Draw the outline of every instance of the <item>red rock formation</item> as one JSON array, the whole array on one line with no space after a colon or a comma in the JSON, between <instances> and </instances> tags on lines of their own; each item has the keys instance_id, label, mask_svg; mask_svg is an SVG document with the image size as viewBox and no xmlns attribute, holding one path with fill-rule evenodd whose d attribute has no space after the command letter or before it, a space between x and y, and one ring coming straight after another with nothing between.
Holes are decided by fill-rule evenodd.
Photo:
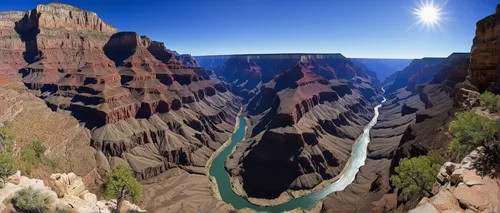
<instances>
[{"instance_id":1,"label":"red rock formation","mask_svg":"<svg viewBox=\"0 0 500 213\"><path fill-rule=\"evenodd\" d=\"M20 37L15 30L15 23L23 17L24 13L19 11L11 11L7 12L0 12L0 78L6 79L15 75L19 69L26 65L23 54L24 50L24 45Z\"/></svg>"},{"instance_id":2,"label":"red rock formation","mask_svg":"<svg viewBox=\"0 0 500 213\"><path fill-rule=\"evenodd\" d=\"M30 63L23 71L24 81L31 89L41 89L40 85L54 84L64 75L57 72L60 71L67 73L74 71L88 63L103 64L108 64L112 63L103 53L102 48L112 34L118 31L114 27L102 21L95 13L82 10L73 6L57 3L53 3L45 5L39 5L34 9L26 13L22 19L17 22L15 28L25 43L25 55L26 61Z\"/></svg>"},{"instance_id":3,"label":"red rock formation","mask_svg":"<svg viewBox=\"0 0 500 213\"><path fill-rule=\"evenodd\" d=\"M154 176L173 166L181 165L188 171L203 173L206 162L214 150L229 138L234 127L235 118L241 106L239 99L229 92L226 84L213 78L213 73L198 66L196 61L191 57L184 56L185 61L191 63L187 67L175 58L179 54L165 48L163 43L153 41L146 37L141 38L137 33L117 33L115 28L103 22L96 14L66 4L53 3L46 5L39 5L34 9L25 13L19 12L0 13L0 84L8 83L8 77L22 67L23 81L30 89L42 91L37 93L52 110L63 110L68 111L88 128L92 130L92 142L87 142L98 150L99 164L106 170L120 162L124 162L131 166L137 176L144 179Z\"/></svg>"},{"instance_id":4,"label":"red rock formation","mask_svg":"<svg viewBox=\"0 0 500 213\"><path fill-rule=\"evenodd\" d=\"M220 69L216 69L218 75L222 76L226 81L231 83L232 87L234 93L244 98L244 101L248 101L252 97L259 92L261 85L270 81L277 75L291 68L301 61L306 61L310 70L318 75L323 77L329 80L338 78L347 79L351 79L357 76L367 78L368 76L364 70L354 65L351 61L340 54L264 54L260 55L238 55L230 56L225 63L221 65Z\"/></svg>"},{"instance_id":5,"label":"red rock formation","mask_svg":"<svg viewBox=\"0 0 500 213\"><path fill-rule=\"evenodd\" d=\"M476 32L471 51L469 71L471 83L477 87L481 91L488 89L496 92L500 92L498 84L500 76L497 69L500 61L500 39L497 38L500 36L500 4L496 9L496 13L477 22Z\"/></svg>"}]
</instances>

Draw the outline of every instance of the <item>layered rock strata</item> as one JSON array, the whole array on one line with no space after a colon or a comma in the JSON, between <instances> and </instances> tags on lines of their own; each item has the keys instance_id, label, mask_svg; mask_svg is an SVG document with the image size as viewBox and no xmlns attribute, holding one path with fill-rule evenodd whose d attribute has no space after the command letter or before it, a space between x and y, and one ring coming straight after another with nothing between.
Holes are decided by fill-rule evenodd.
<instances>
[{"instance_id":1,"label":"layered rock strata","mask_svg":"<svg viewBox=\"0 0 500 213\"><path fill-rule=\"evenodd\" d=\"M139 35L133 32L125 32L117 33L117 29L101 20L97 14L68 5L57 3L39 5L34 9L27 12L9 12L1 14L0 33L5 36L0 41L0 50L9 49L4 54L9 63L1 62L16 70L21 68L22 82L54 111L70 114L77 119L69 120L87 133L78 143L59 143L58 147L65 150L64 146L78 146L90 156L93 160L80 156L82 160L88 160L88 166L94 168L98 167L101 175L119 163L125 163L131 167L138 178L145 179L160 174L168 168L180 166L193 173L205 173L205 165L212 152L228 139L233 130L236 116L241 107L240 100L229 91L226 84L216 79L211 71L201 68L191 56L178 54L166 48L164 44ZM1 118L10 119L17 113L15 106ZM11 85L11 80L0 76L0 84ZM63 120L59 125L72 125ZM78 125L78 121L90 130ZM179 55L183 61L176 60ZM87 171L87 166L81 166ZM45 137L40 139L51 140Z\"/></svg>"},{"instance_id":2,"label":"layered rock strata","mask_svg":"<svg viewBox=\"0 0 500 213\"><path fill-rule=\"evenodd\" d=\"M261 90L250 102L246 108L253 124L247 135L247 139L238 145L226 162L226 168L231 175L233 185L242 186L247 197L275 199L288 190L312 189L324 180L328 180L338 176L347 163L354 142L373 115L372 104L366 100L360 90L353 86L352 82L345 80L329 80L321 76L324 72L312 71L318 66L311 66L312 61L306 60L298 63L290 69L277 76L270 82L262 86Z\"/></svg>"},{"instance_id":3,"label":"layered rock strata","mask_svg":"<svg viewBox=\"0 0 500 213\"><path fill-rule=\"evenodd\" d=\"M293 67L300 61L306 60L312 71L321 76L329 80L338 78L345 79L351 79L356 76L363 77L368 77L365 71L355 65L351 61L340 54L265 54L261 55L237 55L231 56L221 65L220 69L216 69L218 75L231 84L233 92L239 96L243 97L244 101L249 101L249 99L257 94L262 85L271 81L277 75Z\"/></svg>"},{"instance_id":4,"label":"layered rock strata","mask_svg":"<svg viewBox=\"0 0 500 213\"><path fill-rule=\"evenodd\" d=\"M497 6L495 14L489 16L477 22L476 27L476 31L471 50L469 73L469 81L480 90L479 91L489 90L497 93L500 92L500 87L498 83L500 77L498 67L500 60L500 42L499 38L500 34L500 5Z\"/></svg>"}]
</instances>

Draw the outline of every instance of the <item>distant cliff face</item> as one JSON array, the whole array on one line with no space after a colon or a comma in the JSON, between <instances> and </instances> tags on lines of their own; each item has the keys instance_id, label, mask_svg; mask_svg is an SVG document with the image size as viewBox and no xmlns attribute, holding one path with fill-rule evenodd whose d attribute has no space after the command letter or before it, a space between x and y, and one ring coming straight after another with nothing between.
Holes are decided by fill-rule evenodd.
<instances>
[{"instance_id":1,"label":"distant cliff face","mask_svg":"<svg viewBox=\"0 0 500 213\"><path fill-rule=\"evenodd\" d=\"M402 70L410 64L413 59L387 59L365 58L351 58L351 61L357 65L366 69L373 71L377 74L378 79L382 82L388 77L392 74L398 71Z\"/></svg>"},{"instance_id":2,"label":"distant cliff face","mask_svg":"<svg viewBox=\"0 0 500 213\"><path fill-rule=\"evenodd\" d=\"M415 85L418 81L418 83L426 83L421 81L423 80L418 79L418 72L424 72L433 73L428 77L424 77L425 73L422 77L427 78L432 78L433 74L439 71L440 67L435 66L442 62L445 58L425 58L421 59L416 59L411 62L406 68L400 71L395 73L390 77L386 80L391 81L385 88L387 94L390 94L401 88L408 87L409 81L413 78L414 83L411 85ZM423 71L421 70L426 69Z\"/></svg>"},{"instance_id":3,"label":"distant cliff face","mask_svg":"<svg viewBox=\"0 0 500 213\"><path fill-rule=\"evenodd\" d=\"M471 83L477 87L480 91L489 90L499 93L500 89L499 80L500 76L498 68L500 61L500 4L496 9L496 13L477 22L476 32L471 51L471 56L469 70L470 79Z\"/></svg>"},{"instance_id":4,"label":"distant cliff face","mask_svg":"<svg viewBox=\"0 0 500 213\"><path fill-rule=\"evenodd\" d=\"M291 68L301 61L306 59L310 70L327 79L351 79L356 76L368 78L368 74L362 69L353 64L351 61L340 54L265 54L257 55L238 55L230 56L220 67L215 69L218 75L222 77L232 85L232 91L243 98L245 102L257 94L262 85L270 81L276 76Z\"/></svg>"}]
</instances>

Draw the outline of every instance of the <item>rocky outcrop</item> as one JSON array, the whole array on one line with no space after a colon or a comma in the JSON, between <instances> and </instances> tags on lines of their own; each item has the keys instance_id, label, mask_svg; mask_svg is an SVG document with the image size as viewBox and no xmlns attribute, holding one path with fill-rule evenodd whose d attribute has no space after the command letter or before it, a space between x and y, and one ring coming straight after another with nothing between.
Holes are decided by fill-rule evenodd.
<instances>
[{"instance_id":1,"label":"rocky outcrop","mask_svg":"<svg viewBox=\"0 0 500 213\"><path fill-rule=\"evenodd\" d=\"M242 186L247 197L272 199L278 197L288 190L312 189L324 180L329 180L339 175L349 159L352 146L354 142L373 115L372 104L365 99L359 90L346 80L327 79L321 76L321 72L315 72L311 69L314 62L303 60L290 69L277 76L270 82L264 85L256 97L251 100L247 107L252 124L246 140L239 144L226 162L226 169L231 173L233 185Z\"/></svg>"},{"instance_id":2,"label":"rocky outcrop","mask_svg":"<svg viewBox=\"0 0 500 213\"><path fill-rule=\"evenodd\" d=\"M91 63L108 65L112 62L104 54L102 48L112 34L118 31L114 27L102 21L95 13L82 10L73 6L57 3L52 3L45 5L39 5L34 9L25 13L21 20L16 22L15 29L25 44L25 60L30 64L21 71L23 75L23 80L29 88L46 90L54 88L49 86L54 84L67 73L72 72L82 67L87 63Z\"/></svg>"},{"instance_id":3,"label":"rocky outcrop","mask_svg":"<svg viewBox=\"0 0 500 213\"><path fill-rule=\"evenodd\" d=\"M0 78L6 79L14 76L18 72L16 71L26 65L23 54L25 49L23 41L21 40L21 36L15 31L15 27L16 21L20 20L23 17L24 13L19 11L10 11L6 12L0 12Z\"/></svg>"},{"instance_id":4,"label":"rocky outcrop","mask_svg":"<svg viewBox=\"0 0 500 213\"><path fill-rule=\"evenodd\" d=\"M53 201L49 207L51 212L56 212L56 209L62 209L74 212L90 212L111 213L116 207L116 200L97 200L97 196L87 191L81 177L79 177L72 173L66 174L54 174L51 176L52 182L56 187L54 190L44 184L44 181L37 179L31 179L21 175L19 170L15 175L11 176L8 183L4 187L0 189L0 211L15 212L8 209L13 209L12 205L5 201L15 195L17 191L28 188L41 191L39 192L45 195L48 195ZM122 211L145 212L137 206L125 200Z\"/></svg>"},{"instance_id":5,"label":"rocky outcrop","mask_svg":"<svg viewBox=\"0 0 500 213\"><path fill-rule=\"evenodd\" d=\"M487 176L483 176L475 169L474 164L478 159L483 157L480 149L474 151L467 156L459 163L448 162L443 164L437 177L433 189L434 196L422 199L416 208L408 212L415 213L422 212L426 209L433 209L424 211L426 212L436 212L436 213L453 211L456 212L496 212L500 211L500 179Z\"/></svg>"},{"instance_id":6,"label":"rocky outcrop","mask_svg":"<svg viewBox=\"0 0 500 213\"><path fill-rule=\"evenodd\" d=\"M485 18L477 22L476 27L476 31L471 50L469 73L470 82L482 92L486 90L490 90L497 93L500 92L500 88L498 84L500 76L497 68L500 61L500 40L498 39L500 31L500 4L496 9L496 13Z\"/></svg>"}]
</instances>

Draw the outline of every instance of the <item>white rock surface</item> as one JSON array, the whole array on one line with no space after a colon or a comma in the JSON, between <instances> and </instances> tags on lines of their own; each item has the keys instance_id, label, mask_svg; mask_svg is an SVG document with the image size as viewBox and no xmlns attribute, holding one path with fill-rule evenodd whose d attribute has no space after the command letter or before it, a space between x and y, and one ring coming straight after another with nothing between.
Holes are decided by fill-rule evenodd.
<instances>
[{"instance_id":1,"label":"white rock surface","mask_svg":"<svg viewBox=\"0 0 500 213\"><path fill-rule=\"evenodd\" d=\"M9 181L4 187L0 189L0 203L3 203L4 200L15 195L16 192L24 188L31 188L39 190L44 194L50 195L54 199L53 207L68 207L76 212L89 213L112 213L111 209L116 208L116 200L103 200L97 201L97 196L89 192L86 189L82 178L72 173L66 174L53 174L51 177L51 182L55 189L46 186L42 180L32 179L21 175L19 171L14 176L9 177ZM142 212L146 212L135 205L127 201L124 201L124 207L127 211ZM4 205L0 205L0 213L7 207Z\"/></svg>"}]
</instances>

